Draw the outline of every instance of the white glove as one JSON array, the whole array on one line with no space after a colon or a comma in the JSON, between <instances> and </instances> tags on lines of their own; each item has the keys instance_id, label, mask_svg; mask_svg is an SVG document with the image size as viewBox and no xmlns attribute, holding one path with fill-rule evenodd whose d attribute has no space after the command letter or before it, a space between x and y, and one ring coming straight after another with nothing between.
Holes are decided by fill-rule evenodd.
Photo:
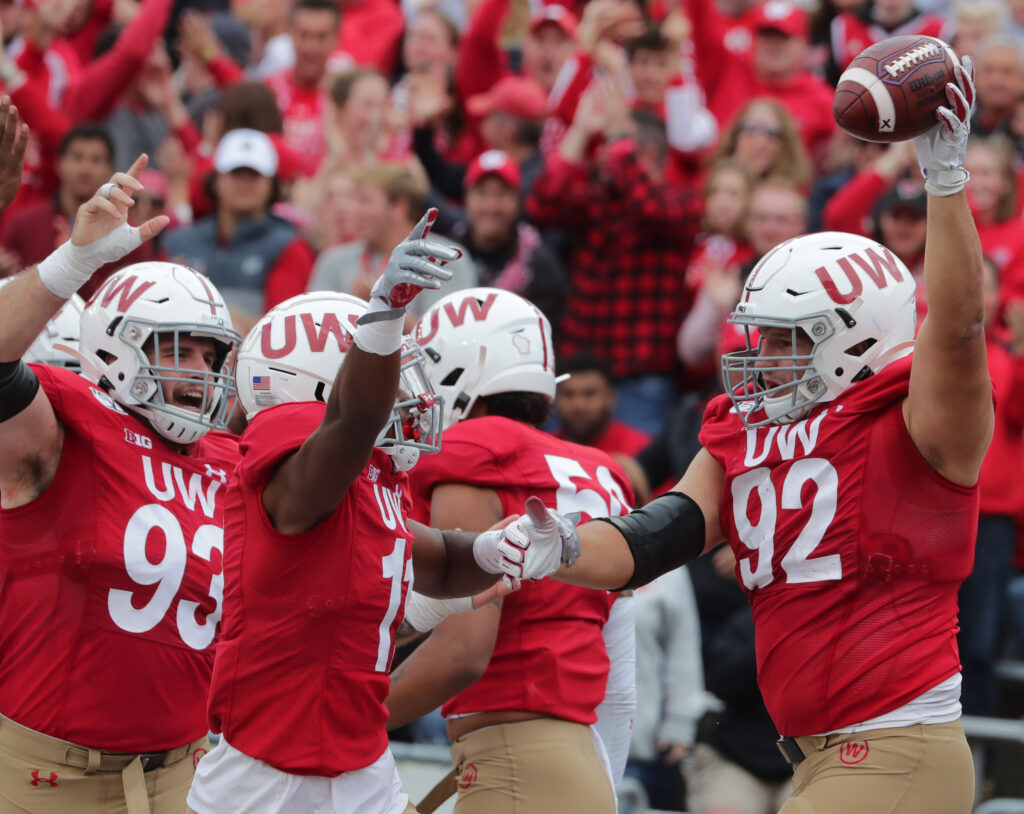
<instances>
[{"instance_id":1,"label":"white glove","mask_svg":"<svg viewBox=\"0 0 1024 814\"><path fill-rule=\"evenodd\" d=\"M941 197L951 195L961 191L970 175L963 167L970 128L970 114L975 99L974 70L973 60L968 56L963 56L960 64L953 67L957 83L947 83L945 91L950 107L939 106L936 111L938 122L931 130L913 139L921 170L926 181L925 188L929 194Z\"/></svg>"},{"instance_id":2,"label":"white glove","mask_svg":"<svg viewBox=\"0 0 1024 814\"><path fill-rule=\"evenodd\" d=\"M413 230L409 237L396 246L391 255L385 270L372 289L370 298L383 301L387 306L387 310L366 312L358 321L360 325L372 322L395 319L403 315L406 307L423 288L438 289L442 283L452 278L453 272L444 268L447 263L459 259L462 251L425 239L437 215L437 209L430 209Z\"/></svg>"}]
</instances>

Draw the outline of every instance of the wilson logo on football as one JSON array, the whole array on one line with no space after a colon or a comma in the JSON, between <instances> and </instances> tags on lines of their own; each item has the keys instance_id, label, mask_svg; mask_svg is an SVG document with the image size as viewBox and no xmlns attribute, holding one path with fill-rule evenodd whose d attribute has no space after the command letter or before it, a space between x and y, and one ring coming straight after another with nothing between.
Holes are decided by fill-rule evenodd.
<instances>
[{"instance_id":1,"label":"wilson logo on football","mask_svg":"<svg viewBox=\"0 0 1024 814\"><path fill-rule=\"evenodd\" d=\"M865 741L863 742L851 742L840 745L839 752L839 758L842 763L848 765L855 765L864 761L869 753L869 743Z\"/></svg>"}]
</instances>

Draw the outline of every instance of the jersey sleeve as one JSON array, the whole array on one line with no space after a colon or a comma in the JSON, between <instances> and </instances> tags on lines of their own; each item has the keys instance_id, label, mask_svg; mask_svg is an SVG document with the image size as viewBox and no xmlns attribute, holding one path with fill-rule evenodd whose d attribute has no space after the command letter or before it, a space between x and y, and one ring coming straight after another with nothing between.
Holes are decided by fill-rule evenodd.
<instances>
[{"instance_id":1,"label":"jersey sleeve","mask_svg":"<svg viewBox=\"0 0 1024 814\"><path fill-rule=\"evenodd\" d=\"M728 394L722 394L711 400L706 407L699 437L700 444L720 463L725 466L726 447L725 442L738 431L739 421L732 412L732 403Z\"/></svg>"},{"instance_id":2,"label":"jersey sleeve","mask_svg":"<svg viewBox=\"0 0 1024 814\"><path fill-rule=\"evenodd\" d=\"M441 452L436 455L422 457L413 472L417 493L428 500L434 488L443 483L456 482L472 486L498 488L509 482L507 464L516 447L517 429L516 422L500 418L501 427L487 427L497 420L484 418L459 423L446 430L443 436Z\"/></svg>"},{"instance_id":3,"label":"jersey sleeve","mask_svg":"<svg viewBox=\"0 0 1024 814\"><path fill-rule=\"evenodd\" d=\"M322 421L326 406L318 403L281 404L260 412L245 430L241 439L240 448L242 457L238 474L250 486L257 488L268 478L269 474L286 456L300 448L305 441Z\"/></svg>"}]
</instances>

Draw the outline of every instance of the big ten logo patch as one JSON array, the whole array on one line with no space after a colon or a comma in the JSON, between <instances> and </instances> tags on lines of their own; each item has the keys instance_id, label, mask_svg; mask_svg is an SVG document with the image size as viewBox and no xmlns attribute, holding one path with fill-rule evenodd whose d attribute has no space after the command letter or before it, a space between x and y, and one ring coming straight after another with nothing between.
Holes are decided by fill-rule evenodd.
<instances>
[{"instance_id":1,"label":"big ten logo patch","mask_svg":"<svg viewBox=\"0 0 1024 814\"><path fill-rule=\"evenodd\" d=\"M207 750L204 748L197 748L193 753L192 758L193 762L193 766L194 772L200 760L207 754Z\"/></svg>"},{"instance_id":2,"label":"big ten logo patch","mask_svg":"<svg viewBox=\"0 0 1024 814\"><path fill-rule=\"evenodd\" d=\"M846 765L855 765L859 764L865 760L869 753L869 744L866 740L862 742L850 742L839 745L839 761Z\"/></svg>"},{"instance_id":3,"label":"big ten logo patch","mask_svg":"<svg viewBox=\"0 0 1024 814\"><path fill-rule=\"evenodd\" d=\"M477 769L474 764L470 763L465 766L458 780L458 786L462 789L468 789L477 779Z\"/></svg>"}]
</instances>

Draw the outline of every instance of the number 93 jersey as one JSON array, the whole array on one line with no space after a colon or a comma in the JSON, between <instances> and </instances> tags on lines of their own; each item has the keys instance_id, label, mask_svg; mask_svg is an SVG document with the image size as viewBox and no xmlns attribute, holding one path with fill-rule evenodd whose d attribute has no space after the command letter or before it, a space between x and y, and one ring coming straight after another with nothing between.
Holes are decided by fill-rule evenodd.
<instances>
[{"instance_id":1,"label":"number 93 jersey","mask_svg":"<svg viewBox=\"0 0 1024 814\"><path fill-rule=\"evenodd\" d=\"M85 379L61 368L31 365L65 431L58 472L45 492L29 504L0 513L0 714L52 737L118 752L150 752L180 746L207 732L205 710L213 659L213 643L221 614L224 488L239 455L235 437L211 431L182 454L169 448L154 431Z\"/></svg>"},{"instance_id":2,"label":"number 93 jersey","mask_svg":"<svg viewBox=\"0 0 1024 814\"><path fill-rule=\"evenodd\" d=\"M532 711L584 724L595 723L597 705L603 700L609 667L602 632L616 595L546 579L526 584L504 599L494 651L484 675L469 688L448 701L441 710L445 716L497 710ZM435 485L457 483L495 489L500 498L504 515L521 514L527 497L534 495L561 513L581 512L583 519L628 513L634 495L619 466L605 452L558 439L540 430L503 417L489 416L464 420L444 430L441 453L422 457L410 475L416 507L421 517L429 518L430 498Z\"/></svg>"},{"instance_id":3,"label":"number 93 jersey","mask_svg":"<svg viewBox=\"0 0 1024 814\"><path fill-rule=\"evenodd\" d=\"M737 558L736 573L751 602L755 625L759 683L769 712L782 736L822 734L891 712L960 671L956 640L957 590L972 568L978 509L978 488L955 485L934 471L914 445L903 419L902 401L907 396L911 359L899 360L793 423L745 429L727 394L714 399L706 410L700 441L726 471L720 515L722 529Z\"/></svg>"}]
</instances>

